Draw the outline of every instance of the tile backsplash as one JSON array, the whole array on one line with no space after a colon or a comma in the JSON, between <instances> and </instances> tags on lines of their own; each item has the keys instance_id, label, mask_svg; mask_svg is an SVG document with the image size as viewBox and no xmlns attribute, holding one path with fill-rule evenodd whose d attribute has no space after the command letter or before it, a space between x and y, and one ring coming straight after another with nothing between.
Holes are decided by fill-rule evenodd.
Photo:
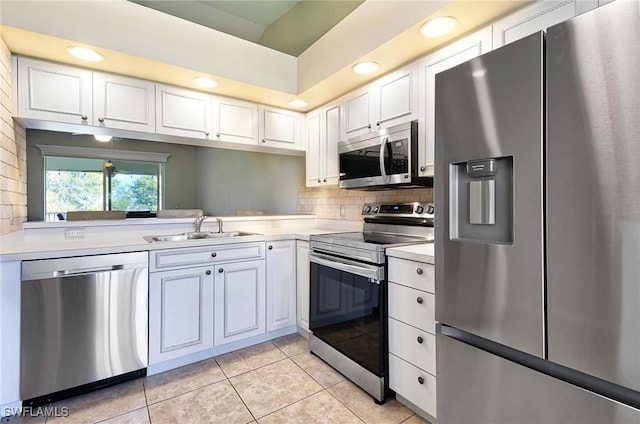
<instances>
[{"instance_id":1,"label":"tile backsplash","mask_svg":"<svg viewBox=\"0 0 640 424\"><path fill-rule=\"evenodd\" d=\"M303 181L298 196L297 213L312 213L323 219L333 219L362 220L361 211L364 203L378 203L411 202L415 201L424 202L433 202L433 189L429 188L374 191L363 191L340 189L334 186L330 187L306 187Z\"/></svg>"}]
</instances>

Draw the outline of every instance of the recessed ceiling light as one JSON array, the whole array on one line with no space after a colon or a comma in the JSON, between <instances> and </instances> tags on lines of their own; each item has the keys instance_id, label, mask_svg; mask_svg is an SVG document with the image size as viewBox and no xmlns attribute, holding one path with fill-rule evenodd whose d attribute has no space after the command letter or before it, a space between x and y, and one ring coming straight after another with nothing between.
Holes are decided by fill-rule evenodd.
<instances>
[{"instance_id":1,"label":"recessed ceiling light","mask_svg":"<svg viewBox=\"0 0 640 424\"><path fill-rule=\"evenodd\" d=\"M294 107L299 108L307 106L308 103L300 99L295 99L289 102L290 107L291 106Z\"/></svg>"},{"instance_id":2,"label":"recessed ceiling light","mask_svg":"<svg viewBox=\"0 0 640 424\"><path fill-rule=\"evenodd\" d=\"M94 135L95 140L99 142L107 142L111 141L112 137L113 136L101 135Z\"/></svg>"},{"instance_id":3,"label":"recessed ceiling light","mask_svg":"<svg viewBox=\"0 0 640 424\"><path fill-rule=\"evenodd\" d=\"M197 78L193 78L193 82L197 85L201 87L208 88L214 88L218 86L218 83L212 79L207 77L195 77Z\"/></svg>"},{"instance_id":4,"label":"recessed ceiling light","mask_svg":"<svg viewBox=\"0 0 640 424\"><path fill-rule=\"evenodd\" d=\"M378 71L380 67L379 63L373 62L362 62L353 66L352 69L354 73L362 75L367 75L372 74Z\"/></svg>"},{"instance_id":5,"label":"recessed ceiling light","mask_svg":"<svg viewBox=\"0 0 640 424\"><path fill-rule=\"evenodd\" d=\"M91 49L83 47L71 47L66 50L69 54L81 60L92 62L101 62L104 58L102 55Z\"/></svg>"},{"instance_id":6,"label":"recessed ceiling light","mask_svg":"<svg viewBox=\"0 0 640 424\"><path fill-rule=\"evenodd\" d=\"M446 17L441 17L428 21L421 26L419 31L422 36L427 37L437 37L442 36L448 33L453 30L457 23L456 19L452 17L444 16Z\"/></svg>"}]
</instances>

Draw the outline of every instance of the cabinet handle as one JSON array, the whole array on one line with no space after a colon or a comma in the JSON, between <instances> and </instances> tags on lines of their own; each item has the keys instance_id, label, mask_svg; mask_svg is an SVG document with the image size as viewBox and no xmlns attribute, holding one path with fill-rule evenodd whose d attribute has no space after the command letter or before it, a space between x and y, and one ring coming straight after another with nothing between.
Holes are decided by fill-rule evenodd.
<instances>
[{"instance_id":1,"label":"cabinet handle","mask_svg":"<svg viewBox=\"0 0 640 424\"><path fill-rule=\"evenodd\" d=\"M273 248L272 244L271 246L270 244L268 247L268 250L272 250Z\"/></svg>"},{"instance_id":2,"label":"cabinet handle","mask_svg":"<svg viewBox=\"0 0 640 424\"><path fill-rule=\"evenodd\" d=\"M262 143L266 143L266 140L264 139L262 139Z\"/></svg>"},{"instance_id":3,"label":"cabinet handle","mask_svg":"<svg viewBox=\"0 0 640 424\"><path fill-rule=\"evenodd\" d=\"M219 268L218 271L218 273L223 273L224 272L223 268Z\"/></svg>"},{"instance_id":4,"label":"cabinet handle","mask_svg":"<svg viewBox=\"0 0 640 424\"><path fill-rule=\"evenodd\" d=\"M424 385L424 379L421 375L419 378L418 376L418 383L422 385L423 383Z\"/></svg>"},{"instance_id":5,"label":"cabinet handle","mask_svg":"<svg viewBox=\"0 0 640 424\"><path fill-rule=\"evenodd\" d=\"M370 129L371 129L371 124L368 124L367 128Z\"/></svg>"},{"instance_id":6,"label":"cabinet handle","mask_svg":"<svg viewBox=\"0 0 640 424\"><path fill-rule=\"evenodd\" d=\"M417 297L417 299L416 299L418 304L422 304L423 302L423 301L422 297Z\"/></svg>"},{"instance_id":7,"label":"cabinet handle","mask_svg":"<svg viewBox=\"0 0 640 424\"><path fill-rule=\"evenodd\" d=\"M104 123L104 119L105 121L104 117L100 117L99 119L98 117L98 121L101 123Z\"/></svg>"},{"instance_id":8,"label":"cabinet handle","mask_svg":"<svg viewBox=\"0 0 640 424\"><path fill-rule=\"evenodd\" d=\"M379 126L381 125L381 122L379 121L377 121L376 125Z\"/></svg>"},{"instance_id":9,"label":"cabinet handle","mask_svg":"<svg viewBox=\"0 0 640 424\"><path fill-rule=\"evenodd\" d=\"M88 116L84 115L82 115L81 118L83 121L87 121L88 120Z\"/></svg>"},{"instance_id":10,"label":"cabinet handle","mask_svg":"<svg viewBox=\"0 0 640 424\"><path fill-rule=\"evenodd\" d=\"M207 130L206 132L205 130L204 135L208 137L210 134Z\"/></svg>"},{"instance_id":11,"label":"cabinet handle","mask_svg":"<svg viewBox=\"0 0 640 424\"><path fill-rule=\"evenodd\" d=\"M420 336L417 337L417 342L420 344L422 344L424 340L422 340L424 339Z\"/></svg>"},{"instance_id":12,"label":"cabinet handle","mask_svg":"<svg viewBox=\"0 0 640 424\"><path fill-rule=\"evenodd\" d=\"M221 134L220 133L216 133L216 137L219 138L221 137Z\"/></svg>"},{"instance_id":13,"label":"cabinet handle","mask_svg":"<svg viewBox=\"0 0 640 424\"><path fill-rule=\"evenodd\" d=\"M321 179L318 179L317 182L320 183L321 183Z\"/></svg>"},{"instance_id":14,"label":"cabinet handle","mask_svg":"<svg viewBox=\"0 0 640 424\"><path fill-rule=\"evenodd\" d=\"M323 178L323 182L326 183L327 181L326 177L324 180Z\"/></svg>"},{"instance_id":15,"label":"cabinet handle","mask_svg":"<svg viewBox=\"0 0 640 424\"><path fill-rule=\"evenodd\" d=\"M208 270L204 273L207 275L211 275L212 271L211 273L211 270Z\"/></svg>"},{"instance_id":16,"label":"cabinet handle","mask_svg":"<svg viewBox=\"0 0 640 424\"><path fill-rule=\"evenodd\" d=\"M426 167L425 166L421 166L420 169L420 171L424 172L425 170L426 172Z\"/></svg>"},{"instance_id":17,"label":"cabinet handle","mask_svg":"<svg viewBox=\"0 0 640 424\"><path fill-rule=\"evenodd\" d=\"M416 272L417 272L418 275L422 275L423 273L423 272L422 268L417 268Z\"/></svg>"},{"instance_id":18,"label":"cabinet handle","mask_svg":"<svg viewBox=\"0 0 640 424\"><path fill-rule=\"evenodd\" d=\"M211 252L211 257L214 258L217 256L217 253L213 252L212 254Z\"/></svg>"}]
</instances>

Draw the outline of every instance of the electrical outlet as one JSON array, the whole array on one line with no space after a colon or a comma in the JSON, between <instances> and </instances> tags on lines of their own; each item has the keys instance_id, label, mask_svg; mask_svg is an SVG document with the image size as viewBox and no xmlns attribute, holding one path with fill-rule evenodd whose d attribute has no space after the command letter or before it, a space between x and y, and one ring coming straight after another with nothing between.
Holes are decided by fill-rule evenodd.
<instances>
[{"instance_id":1,"label":"electrical outlet","mask_svg":"<svg viewBox=\"0 0 640 424\"><path fill-rule=\"evenodd\" d=\"M69 228L65 229L65 238L70 239L75 239L84 238L85 236L85 228Z\"/></svg>"}]
</instances>

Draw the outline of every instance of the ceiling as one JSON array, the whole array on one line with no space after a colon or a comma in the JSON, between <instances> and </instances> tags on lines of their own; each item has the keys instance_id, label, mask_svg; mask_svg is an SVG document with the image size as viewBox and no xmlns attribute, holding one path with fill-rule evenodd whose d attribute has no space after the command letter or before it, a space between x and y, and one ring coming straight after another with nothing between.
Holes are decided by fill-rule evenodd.
<instances>
[{"instance_id":1,"label":"ceiling","mask_svg":"<svg viewBox=\"0 0 640 424\"><path fill-rule=\"evenodd\" d=\"M293 35L278 37L295 41L305 38L304 31L323 14L313 7L336 9L344 3L354 8L340 19L334 18L335 24L307 48L297 46L298 56L291 55L140 4L124 0L84 1L81 8L76 0L0 0L0 35L12 53L160 82L274 106L306 112L331 101L401 66L440 48L527 4L528 0L371 0L350 2L337 0L292 2L288 1L225 1L163 0L150 3L173 3L215 12L208 15L236 16L243 24L228 25L236 30L249 22L262 27L253 36L263 40L267 32L284 18L293 16L298 25ZM437 16L454 16L458 21L456 28L445 37L425 39L418 30L422 23ZM74 44L94 48L104 56L104 62L83 62L70 56L66 49ZM355 75L350 68L361 60L377 61L381 66L378 72L369 76ZM198 76L208 76L220 83L215 88L205 89L194 86L193 79ZM297 109L288 105L295 97L307 101L307 106ZM298 10L307 11L308 16L291 15ZM274 3L263 11L261 3Z\"/></svg>"},{"instance_id":2,"label":"ceiling","mask_svg":"<svg viewBox=\"0 0 640 424\"><path fill-rule=\"evenodd\" d=\"M365 0L342 0L338 1L316 0L295 1L291 0L193 0L128 0L133 2L170 15L187 20L224 33L297 57L361 4Z\"/></svg>"}]
</instances>

